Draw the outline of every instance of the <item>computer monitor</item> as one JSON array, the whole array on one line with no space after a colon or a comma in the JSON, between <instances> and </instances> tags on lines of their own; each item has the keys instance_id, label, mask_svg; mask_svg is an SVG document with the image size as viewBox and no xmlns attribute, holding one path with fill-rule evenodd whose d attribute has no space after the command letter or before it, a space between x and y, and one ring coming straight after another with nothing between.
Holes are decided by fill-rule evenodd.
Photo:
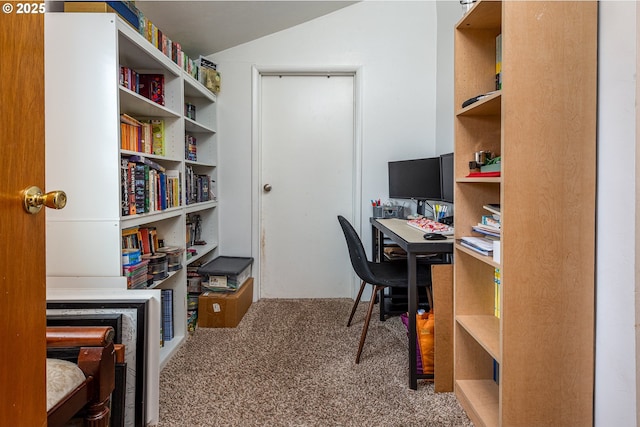
<instances>
[{"instance_id":1,"label":"computer monitor","mask_svg":"<svg viewBox=\"0 0 640 427\"><path fill-rule=\"evenodd\" d=\"M441 200L446 202L453 203L454 189L454 153L448 153L440 155L440 170L441 192Z\"/></svg>"},{"instance_id":2,"label":"computer monitor","mask_svg":"<svg viewBox=\"0 0 640 427\"><path fill-rule=\"evenodd\" d=\"M418 201L418 213L424 215L424 202L428 200L441 200L440 165L440 157L396 161L392 161L388 162L389 194L389 198L396 199L409 199Z\"/></svg>"}]
</instances>

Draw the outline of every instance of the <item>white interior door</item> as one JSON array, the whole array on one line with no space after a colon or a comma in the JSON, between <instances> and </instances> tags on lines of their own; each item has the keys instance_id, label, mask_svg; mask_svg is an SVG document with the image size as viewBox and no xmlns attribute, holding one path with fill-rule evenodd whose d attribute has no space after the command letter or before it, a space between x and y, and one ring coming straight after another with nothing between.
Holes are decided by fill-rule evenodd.
<instances>
[{"instance_id":1,"label":"white interior door","mask_svg":"<svg viewBox=\"0 0 640 427\"><path fill-rule=\"evenodd\" d=\"M354 200L354 79L352 75L330 76L278 76L262 75L261 80L261 178L260 291L261 298L326 298L351 297L353 275L344 238L337 220L338 213L352 219Z\"/></svg>"}]
</instances>

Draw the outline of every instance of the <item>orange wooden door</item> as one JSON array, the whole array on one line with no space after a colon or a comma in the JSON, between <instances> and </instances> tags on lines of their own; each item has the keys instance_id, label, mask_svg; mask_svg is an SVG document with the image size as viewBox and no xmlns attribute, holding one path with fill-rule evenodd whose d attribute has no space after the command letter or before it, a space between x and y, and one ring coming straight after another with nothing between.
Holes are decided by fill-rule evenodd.
<instances>
[{"instance_id":1,"label":"orange wooden door","mask_svg":"<svg viewBox=\"0 0 640 427\"><path fill-rule=\"evenodd\" d=\"M46 321L45 246L45 222L44 209L35 215L27 214L22 206L21 190L34 184L45 191L44 159L44 15L40 13L18 13L16 2L2 2L0 14L0 413L0 426L46 426L46 380L45 365L46 351L45 328Z\"/></svg>"}]
</instances>

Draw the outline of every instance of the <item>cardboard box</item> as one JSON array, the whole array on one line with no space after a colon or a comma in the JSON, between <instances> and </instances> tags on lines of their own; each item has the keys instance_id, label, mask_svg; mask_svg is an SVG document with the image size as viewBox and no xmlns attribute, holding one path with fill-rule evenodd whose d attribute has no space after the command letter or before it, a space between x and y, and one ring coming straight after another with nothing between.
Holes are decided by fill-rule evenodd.
<instances>
[{"instance_id":1,"label":"cardboard box","mask_svg":"<svg viewBox=\"0 0 640 427\"><path fill-rule=\"evenodd\" d=\"M208 328L232 328L237 326L240 322L252 303L253 295L253 278L249 277L237 291L228 293L210 292L205 292L199 296L198 311L198 326Z\"/></svg>"}]
</instances>

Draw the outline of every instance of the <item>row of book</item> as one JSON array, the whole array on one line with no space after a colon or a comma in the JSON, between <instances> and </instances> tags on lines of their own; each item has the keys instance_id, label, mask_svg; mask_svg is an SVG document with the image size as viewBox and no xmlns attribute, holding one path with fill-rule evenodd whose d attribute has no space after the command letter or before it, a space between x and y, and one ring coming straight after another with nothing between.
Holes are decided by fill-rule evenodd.
<instances>
[{"instance_id":1,"label":"row of book","mask_svg":"<svg viewBox=\"0 0 640 427\"><path fill-rule=\"evenodd\" d=\"M131 227L122 230L122 249L139 249L142 255L149 254L155 254L163 245L162 239L159 239L156 227L150 226L146 226L142 227Z\"/></svg>"},{"instance_id":2,"label":"row of book","mask_svg":"<svg viewBox=\"0 0 640 427\"><path fill-rule=\"evenodd\" d=\"M215 195L213 194L211 186L213 181L212 181L210 176L206 174L197 174L191 166L185 166L185 173L186 177L185 182L187 199L186 202L187 205L214 200L215 200Z\"/></svg>"},{"instance_id":3,"label":"row of book","mask_svg":"<svg viewBox=\"0 0 640 427\"><path fill-rule=\"evenodd\" d=\"M141 156L129 156L121 159L121 188L122 208L120 213L124 216L161 211L182 205L182 190L181 175L178 170L168 170L154 162Z\"/></svg>"},{"instance_id":4,"label":"row of book","mask_svg":"<svg viewBox=\"0 0 640 427\"><path fill-rule=\"evenodd\" d=\"M186 72L195 79L199 81L212 92L217 94L220 89L219 80L219 75L216 64L208 60L201 55L197 58L192 58L182 50L181 44L173 40L159 28L132 4L132 2L122 2L127 4L128 8L137 15L137 29L140 34L156 48L178 65ZM136 28L135 18L129 22ZM217 81L217 84L211 84L212 81Z\"/></svg>"},{"instance_id":5,"label":"row of book","mask_svg":"<svg viewBox=\"0 0 640 427\"><path fill-rule=\"evenodd\" d=\"M201 55L197 58L192 58L182 50L181 44L172 40L144 15L136 9L138 16L138 32L147 40L165 55L182 68L187 73L192 77L197 80L213 93L218 94L220 90L220 75L217 69L217 65Z\"/></svg>"},{"instance_id":6,"label":"row of book","mask_svg":"<svg viewBox=\"0 0 640 427\"><path fill-rule=\"evenodd\" d=\"M182 49L181 44L171 39L163 32L135 6L135 1L131 0L125 1L88 2L80 1L65 1L64 6L64 12L115 12L137 32L163 54L179 66L192 77L197 80L213 93L217 94L220 89L220 76L216 64L208 60L201 55L197 58L190 58Z\"/></svg>"},{"instance_id":7,"label":"row of book","mask_svg":"<svg viewBox=\"0 0 640 427\"><path fill-rule=\"evenodd\" d=\"M120 85L156 103L165 106L165 95L164 74L147 74L139 73L129 67L121 66L119 78Z\"/></svg>"},{"instance_id":8,"label":"row of book","mask_svg":"<svg viewBox=\"0 0 640 427\"><path fill-rule=\"evenodd\" d=\"M121 138L121 149L125 150L134 151L146 154L151 154L165 156L165 123L163 119L142 120L138 120L133 117L126 114L121 114L120 118Z\"/></svg>"}]
</instances>

